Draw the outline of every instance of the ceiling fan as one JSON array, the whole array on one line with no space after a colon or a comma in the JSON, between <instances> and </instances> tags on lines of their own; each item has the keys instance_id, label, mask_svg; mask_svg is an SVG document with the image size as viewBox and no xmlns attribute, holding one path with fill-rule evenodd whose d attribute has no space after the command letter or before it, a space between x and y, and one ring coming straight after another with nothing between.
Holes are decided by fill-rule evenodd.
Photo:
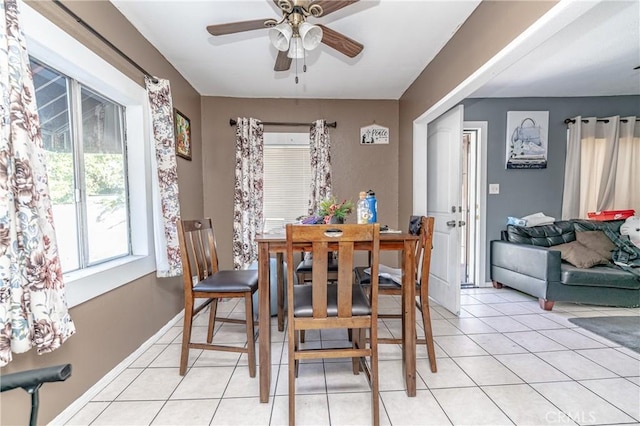
<instances>
[{"instance_id":1,"label":"ceiling fan","mask_svg":"<svg viewBox=\"0 0 640 426\"><path fill-rule=\"evenodd\" d=\"M280 20L272 19L260 19L207 26L207 31L213 36L217 36L265 28L270 28L270 38L272 43L279 51L274 67L274 71L284 71L289 70L293 58L304 58L304 50L311 50L321 43L326 45L351 58L357 56L363 49L363 45L348 37L321 24L312 25L306 21L308 17L320 18L339 10L359 0L272 0L281 11L283 16Z\"/></svg>"}]
</instances>

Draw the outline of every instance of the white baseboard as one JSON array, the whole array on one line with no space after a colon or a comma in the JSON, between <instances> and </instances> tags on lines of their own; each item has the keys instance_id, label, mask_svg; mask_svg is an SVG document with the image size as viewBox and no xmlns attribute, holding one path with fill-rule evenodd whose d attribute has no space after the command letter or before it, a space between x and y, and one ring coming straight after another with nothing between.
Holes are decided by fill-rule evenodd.
<instances>
[{"instance_id":1,"label":"white baseboard","mask_svg":"<svg viewBox=\"0 0 640 426\"><path fill-rule=\"evenodd\" d=\"M160 329L137 349L110 371L50 422L49 425L64 425L81 409L131 364L137 359L158 340L172 327L184 317L184 309L172 319Z\"/></svg>"}]
</instances>

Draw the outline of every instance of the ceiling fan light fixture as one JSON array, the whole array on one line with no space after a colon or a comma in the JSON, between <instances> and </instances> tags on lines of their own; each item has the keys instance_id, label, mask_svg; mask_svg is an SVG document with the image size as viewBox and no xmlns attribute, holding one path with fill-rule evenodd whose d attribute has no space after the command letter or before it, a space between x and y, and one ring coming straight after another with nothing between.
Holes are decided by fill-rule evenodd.
<instances>
[{"instance_id":1,"label":"ceiling fan light fixture","mask_svg":"<svg viewBox=\"0 0 640 426\"><path fill-rule=\"evenodd\" d=\"M293 34L293 29L288 23L284 22L277 25L269 30L269 36L270 40L274 47L281 51L285 51L289 50L290 44L291 39Z\"/></svg>"},{"instance_id":2,"label":"ceiling fan light fixture","mask_svg":"<svg viewBox=\"0 0 640 426\"><path fill-rule=\"evenodd\" d=\"M293 59L303 59L305 55L305 50L301 38L298 36L293 36L291 40L289 50L287 56Z\"/></svg>"},{"instance_id":3,"label":"ceiling fan light fixture","mask_svg":"<svg viewBox=\"0 0 640 426\"><path fill-rule=\"evenodd\" d=\"M303 22L298 29L303 48L306 50L312 50L318 47L321 42L323 37L323 33L322 28L316 25L311 24L307 22Z\"/></svg>"}]
</instances>

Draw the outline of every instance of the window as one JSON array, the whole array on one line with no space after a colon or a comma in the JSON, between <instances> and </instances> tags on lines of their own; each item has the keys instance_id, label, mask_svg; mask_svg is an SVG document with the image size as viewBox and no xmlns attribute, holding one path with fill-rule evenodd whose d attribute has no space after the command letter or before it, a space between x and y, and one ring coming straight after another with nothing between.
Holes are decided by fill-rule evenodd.
<instances>
[{"instance_id":1,"label":"window","mask_svg":"<svg viewBox=\"0 0 640 426\"><path fill-rule=\"evenodd\" d=\"M266 230L281 228L287 223L294 222L297 218L308 214L308 203L311 180L311 173L309 139L309 133L264 133L264 217Z\"/></svg>"},{"instance_id":2,"label":"window","mask_svg":"<svg viewBox=\"0 0 640 426\"><path fill-rule=\"evenodd\" d=\"M32 58L31 63L48 173L58 245L63 272L73 271L130 254L126 181L123 123L124 117L124 107L94 92L76 81Z\"/></svg>"},{"instance_id":3,"label":"window","mask_svg":"<svg viewBox=\"0 0 640 426\"><path fill-rule=\"evenodd\" d=\"M49 173L59 175L50 177L50 190L54 198L54 220L62 259L68 306L72 307L147 275L156 270L154 255L151 194L151 155L153 143L149 125L148 101L145 89L21 1L21 16L29 54L33 59L32 68L39 97L46 97L44 92L49 91L48 103L37 99L41 115L43 137L48 156L63 164L53 173L54 166L47 165ZM56 212L62 205L71 212L68 217ZM77 259L73 265L71 259Z\"/></svg>"},{"instance_id":4,"label":"window","mask_svg":"<svg viewBox=\"0 0 640 426\"><path fill-rule=\"evenodd\" d=\"M634 118L628 119L623 117L618 121L597 121L594 126L588 126L582 122L579 165L580 167L579 186L575 189L580 203L578 217L587 218L589 212L595 212L601 210L625 210L630 209L640 211L640 192L634 189L634 183L640 181L640 122L636 122ZM568 155L566 167L571 167L571 159ZM607 196L607 188L613 188ZM564 197L568 197L565 189Z\"/></svg>"}]
</instances>

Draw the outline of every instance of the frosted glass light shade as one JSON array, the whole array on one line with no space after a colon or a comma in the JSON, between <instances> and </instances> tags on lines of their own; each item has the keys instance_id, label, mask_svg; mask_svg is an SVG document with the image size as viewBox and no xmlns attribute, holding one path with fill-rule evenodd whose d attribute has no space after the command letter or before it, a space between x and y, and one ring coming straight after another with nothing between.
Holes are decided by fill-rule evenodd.
<instances>
[{"instance_id":1,"label":"frosted glass light shade","mask_svg":"<svg viewBox=\"0 0 640 426\"><path fill-rule=\"evenodd\" d=\"M287 51L289 48L290 41L292 37L293 31L291 27L288 23L284 22L269 30L269 37L271 42L278 50L283 51Z\"/></svg>"},{"instance_id":2,"label":"frosted glass light shade","mask_svg":"<svg viewBox=\"0 0 640 426\"><path fill-rule=\"evenodd\" d=\"M304 58L304 50L303 43L300 37L295 36L291 38L289 50L287 56L293 59L300 59Z\"/></svg>"},{"instance_id":3,"label":"frosted glass light shade","mask_svg":"<svg viewBox=\"0 0 640 426\"><path fill-rule=\"evenodd\" d=\"M306 50L312 50L319 46L322 40L323 36L323 32L321 27L311 24L307 22L303 22L299 27L299 32L303 47Z\"/></svg>"}]
</instances>

